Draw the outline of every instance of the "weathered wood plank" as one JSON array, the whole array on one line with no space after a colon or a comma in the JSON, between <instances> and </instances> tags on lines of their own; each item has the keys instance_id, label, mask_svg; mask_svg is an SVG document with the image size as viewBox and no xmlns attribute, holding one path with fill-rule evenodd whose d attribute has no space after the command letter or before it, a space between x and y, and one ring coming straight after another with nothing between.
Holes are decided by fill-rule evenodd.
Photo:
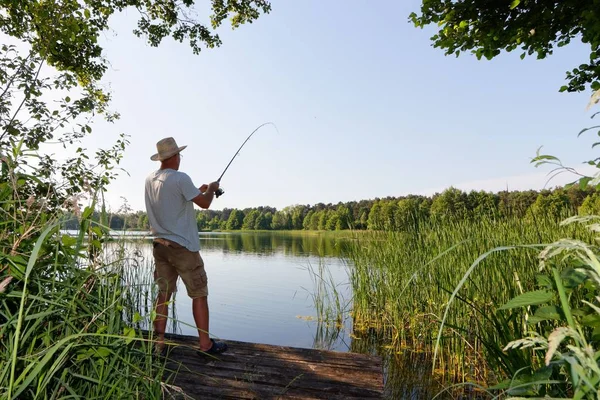
<instances>
[{"instance_id":1,"label":"weathered wood plank","mask_svg":"<svg viewBox=\"0 0 600 400\"><path fill-rule=\"evenodd\" d=\"M167 335L167 340L177 345L170 347L167 368L177 372L173 384L180 387L190 397L200 399L218 398L223 399L372 399L383 397L383 380L381 359L375 356L360 354L298 348L232 341L225 341L229 346L229 351L215 358L197 354L197 336Z\"/></svg>"},{"instance_id":2,"label":"weathered wood plank","mask_svg":"<svg viewBox=\"0 0 600 400\"><path fill-rule=\"evenodd\" d=\"M182 348L176 348L172 352L176 359L183 359L192 366L197 368L212 367L217 365L221 369L236 371L252 369L256 372L261 373L283 373L286 371L281 371L281 366L293 366L295 371L306 372L323 376L338 376L338 381L352 383L358 380L373 379L380 379L381 369L374 366L370 366L365 368L348 365L352 360L347 360L347 365L334 364L330 364L326 362L312 362L300 360L291 360L284 358L279 359L259 356L241 356L232 352L221 355L218 360L208 356L203 356L197 355L195 350Z\"/></svg>"},{"instance_id":3,"label":"weathered wood plank","mask_svg":"<svg viewBox=\"0 0 600 400\"><path fill-rule=\"evenodd\" d=\"M321 362L326 362L330 364L339 364L346 367L348 359L353 359L353 365L364 367L373 367L375 357L370 355L354 353L349 353L282 346L243 342L228 340L227 343L231 345L227 353L239 355L260 355L264 357L268 357L283 358L293 360L297 360ZM183 344L192 347L197 347L198 338L193 336L173 335L166 334L167 340L172 340L179 345Z\"/></svg>"}]
</instances>

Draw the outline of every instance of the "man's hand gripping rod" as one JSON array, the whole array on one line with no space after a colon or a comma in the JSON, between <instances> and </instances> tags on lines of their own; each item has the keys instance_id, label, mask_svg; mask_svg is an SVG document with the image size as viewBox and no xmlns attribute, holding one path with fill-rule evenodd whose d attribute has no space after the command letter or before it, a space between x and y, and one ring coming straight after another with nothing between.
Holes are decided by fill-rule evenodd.
<instances>
[{"instance_id":1,"label":"man's hand gripping rod","mask_svg":"<svg viewBox=\"0 0 600 400\"><path fill-rule=\"evenodd\" d=\"M229 162L220 176L217 180L217 182L221 183L220 182L223 176L235 158L236 158L240 151L248 141L253 135L253 134L261 128L266 125L273 125L277 131L277 128L275 124L271 122L266 122L256 128L246 139L242 144ZM214 193L217 198L221 196L225 192L220 188Z\"/></svg>"}]
</instances>

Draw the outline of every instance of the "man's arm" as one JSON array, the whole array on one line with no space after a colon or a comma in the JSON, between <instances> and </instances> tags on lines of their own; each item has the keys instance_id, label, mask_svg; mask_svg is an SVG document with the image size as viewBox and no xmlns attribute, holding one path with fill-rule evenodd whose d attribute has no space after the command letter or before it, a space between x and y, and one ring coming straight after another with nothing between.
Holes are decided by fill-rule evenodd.
<instances>
[{"instance_id":1,"label":"man's arm","mask_svg":"<svg viewBox=\"0 0 600 400\"><path fill-rule=\"evenodd\" d=\"M215 191L219 188L219 182L213 182L208 185L202 185L200 188L201 193L192 200L195 204L204 209L208 209L213 201Z\"/></svg>"}]
</instances>

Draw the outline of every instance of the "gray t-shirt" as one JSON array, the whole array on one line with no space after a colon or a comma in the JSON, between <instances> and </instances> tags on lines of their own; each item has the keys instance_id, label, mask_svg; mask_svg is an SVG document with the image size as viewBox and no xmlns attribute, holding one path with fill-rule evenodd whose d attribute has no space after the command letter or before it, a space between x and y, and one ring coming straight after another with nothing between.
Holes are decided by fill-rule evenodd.
<instances>
[{"instance_id":1,"label":"gray t-shirt","mask_svg":"<svg viewBox=\"0 0 600 400\"><path fill-rule=\"evenodd\" d=\"M187 174L171 169L153 171L146 179L145 186L145 204L151 230L154 237L171 240L185 247L191 251L200 251L198 231L193 203L191 200L200 194L199 188L195 187L191 179Z\"/></svg>"}]
</instances>

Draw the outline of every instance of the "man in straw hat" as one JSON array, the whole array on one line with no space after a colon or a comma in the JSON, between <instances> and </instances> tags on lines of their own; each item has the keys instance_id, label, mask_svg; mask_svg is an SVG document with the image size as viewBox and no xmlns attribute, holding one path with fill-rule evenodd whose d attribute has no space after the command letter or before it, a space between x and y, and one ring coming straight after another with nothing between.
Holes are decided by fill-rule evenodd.
<instances>
[{"instance_id":1,"label":"man in straw hat","mask_svg":"<svg viewBox=\"0 0 600 400\"><path fill-rule=\"evenodd\" d=\"M149 175L145 182L145 201L148 218L153 236L153 254L155 262L154 277L159 289L155 308L156 314L154 325L159 350L163 350L168 311L168 303L172 294L176 289L177 280L180 275L186 287L188 295L192 298L192 311L199 335L199 347L203 353L218 354L228 350L225 343L215 341L209 337L209 320L207 276L204 268L204 264L199 252L200 248L198 232L193 204L205 209L209 208L219 185L218 181L203 185L199 188L195 187L190 177L185 173L178 171L182 157L180 152L188 146L179 147L172 136L159 141L156 145L158 152L152 156L150 160L162 162L160 168Z\"/></svg>"}]
</instances>

